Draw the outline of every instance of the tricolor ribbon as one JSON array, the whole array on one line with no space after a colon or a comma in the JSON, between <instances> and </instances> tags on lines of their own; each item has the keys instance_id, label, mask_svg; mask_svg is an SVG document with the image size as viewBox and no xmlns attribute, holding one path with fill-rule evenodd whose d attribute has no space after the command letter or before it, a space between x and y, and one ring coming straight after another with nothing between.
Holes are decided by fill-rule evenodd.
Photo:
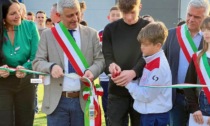
<instances>
[{"instance_id":1,"label":"tricolor ribbon","mask_svg":"<svg viewBox=\"0 0 210 126\"><path fill-rule=\"evenodd\" d=\"M164 86L165 85L138 85L141 87L156 88L199 88L210 87L210 85L196 84L190 84L185 83L181 84L177 84Z\"/></svg>"},{"instance_id":2,"label":"tricolor ribbon","mask_svg":"<svg viewBox=\"0 0 210 126\"><path fill-rule=\"evenodd\" d=\"M9 68L4 67L0 67L0 70L4 70L10 72L20 71L28 74L33 74L44 75L48 75L48 74L41 72L31 70L25 69L18 69L9 67Z\"/></svg>"},{"instance_id":3,"label":"tricolor ribbon","mask_svg":"<svg viewBox=\"0 0 210 126\"><path fill-rule=\"evenodd\" d=\"M84 81L90 85L86 87L83 91L83 97L86 101L87 100L85 108L85 126L101 126L101 114L100 105L98 100L98 96L102 96L103 94L103 90L99 84L94 85L91 80L90 80L87 78L83 78Z\"/></svg>"}]
</instances>

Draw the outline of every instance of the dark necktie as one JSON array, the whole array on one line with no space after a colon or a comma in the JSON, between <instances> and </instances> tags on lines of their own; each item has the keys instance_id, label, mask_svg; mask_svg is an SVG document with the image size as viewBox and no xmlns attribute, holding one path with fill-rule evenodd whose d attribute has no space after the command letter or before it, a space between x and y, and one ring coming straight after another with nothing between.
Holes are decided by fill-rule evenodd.
<instances>
[{"instance_id":1,"label":"dark necktie","mask_svg":"<svg viewBox=\"0 0 210 126\"><path fill-rule=\"evenodd\" d=\"M76 72L69 60L68 61L68 73L75 73ZM75 41L74 35L73 37L73 32L76 30L68 30L71 35Z\"/></svg>"},{"instance_id":2,"label":"dark necktie","mask_svg":"<svg viewBox=\"0 0 210 126\"><path fill-rule=\"evenodd\" d=\"M73 32L76 30L68 30L71 35L75 41L74 35L73 37Z\"/></svg>"}]
</instances>

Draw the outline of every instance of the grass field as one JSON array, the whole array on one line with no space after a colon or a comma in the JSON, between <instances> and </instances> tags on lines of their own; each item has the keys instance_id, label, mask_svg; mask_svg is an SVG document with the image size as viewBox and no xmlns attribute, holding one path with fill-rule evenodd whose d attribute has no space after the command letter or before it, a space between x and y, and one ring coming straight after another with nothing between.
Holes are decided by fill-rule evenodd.
<instances>
[{"instance_id":1,"label":"grass field","mask_svg":"<svg viewBox=\"0 0 210 126\"><path fill-rule=\"evenodd\" d=\"M43 85L41 84L39 84L38 89L38 93L37 91L38 95L38 104L39 110L38 114L35 115L34 125L32 126L47 126L46 115L45 114L41 112L41 105L43 97ZM105 126L104 117L103 119L104 115L103 117L103 112L102 110L102 126ZM101 102L101 99L100 100Z\"/></svg>"},{"instance_id":2,"label":"grass field","mask_svg":"<svg viewBox=\"0 0 210 126\"><path fill-rule=\"evenodd\" d=\"M45 114L41 112L41 105L43 97L43 85L41 84L39 84L38 89L38 93L37 91L38 95L38 104L39 110L38 114L35 115L34 126L47 126L46 115Z\"/></svg>"}]
</instances>

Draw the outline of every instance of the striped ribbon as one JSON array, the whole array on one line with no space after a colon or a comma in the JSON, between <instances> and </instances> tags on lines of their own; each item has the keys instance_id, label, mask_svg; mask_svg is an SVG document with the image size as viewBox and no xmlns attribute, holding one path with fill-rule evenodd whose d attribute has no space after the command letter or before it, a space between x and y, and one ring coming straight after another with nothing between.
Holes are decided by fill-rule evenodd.
<instances>
[{"instance_id":1,"label":"striped ribbon","mask_svg":"<svg viewBox=\"0 0 210 126\"><path fill-rule=\"evenodd\" d=\"M87 78L82 78L88 83L89 83L90 86L89 87L85 87L84 91L83 92L83 98L87 100L85 108L85 126L101 126L101 114L100 105L98 101L98 96L102 96L103 94L103 90L100 86L99 84L98 84L94 86L94 85L91 80L90 80Z\"/></svg>"},{"instance_id":2,"label":"striped ribbon","mask_svg":"<svg viewBox=\"0 0 210 126\"><path fill-rule=\"evenodd\" d=\"M46 73L40 72L26 69L19 69L13 68L9 67L11 68L0 67L0 70L4 70L10 72L20 71L28 74L32 74L45 75L49 75Z\"/></svg>"},{"instance_id":3,"label":"striped ribbon","mask_svg":"<svg viewBox=\"0 0 210 126\"><path fill-rule=\"evenodd\" d=\"M165 85L148 85L142 86L144 85L138 85L141 87L156 88L203 88L210 87L210 85L196 84L188 84L184 83L182 84L178 84L163 86Z\"/></svg>"},{"instance_id":4,"label":"striped ribbon","mask_svg":"<svg viewBox=\"0 0 210 126\"><path fill-rule=\"evenodd\" d=\"M146 85L142 86L142 84L140 87L157 88L201 88L210 87L210 83L209 85L199 84L186 84L182 83L184 84L176 84L167 86L161 85ZM86 100L88 99L91 93L90 94L91 90L90 85L91 84L93 83L89 80L92 83L89 83L88 87L84 88L83 94L83 98ZM44 75L49 75L49 74L41 72L31 70L23 69L19 69L20 71L33 74ZM101 96L103 95L103 90L99 84L97 84L93 87L95 88L96 95ZM80 76L74 73L71 73L63 75L72 79L76 79L80 78ZM0 70L5 70L10 72L14 72L17 70L14 68L8 68L0 67Z\"/></svg>"}]
</instances>

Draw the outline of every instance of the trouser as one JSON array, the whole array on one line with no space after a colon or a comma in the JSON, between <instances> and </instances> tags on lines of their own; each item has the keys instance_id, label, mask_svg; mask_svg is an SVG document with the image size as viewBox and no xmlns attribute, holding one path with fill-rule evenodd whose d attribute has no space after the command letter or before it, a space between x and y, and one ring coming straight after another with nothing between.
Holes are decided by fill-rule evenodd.
<instances>
[{"instance_id":1,"label":"trouser","mask_svg":"<svg viewBox=\"0 0 210 126\"><path fill-rule=\"evenodd\" d=\"M151 114L141 114L140 125L143 126L167 126L167 124L169 120L169 112L167 112L165 113Z\"/></svg>"},{"instance_id":2,"label":"trouser","mask_svg":"<svg viewBox=\"0 0 210 126\"><path fill-rule=\"evenodd\" d=\"M173 107L171 111L170 112L170 126L186 126L188 125L189 115L188 107L186 99L184 94L177 93L176 95L175 104L174 102Z\"/></svg>"},{"instance_id":3,"label":"trouser","mask_svg":"<svg viewBox=\"0 0 210 126\"><path fill-rule=\"evenodd\" d=\"M80 106L80 102L79 98L68 98L61 96L61 98L58 104L58 105L52 114L48 115L47 116L47 125L50 126L84 126L84 114Z\"/></svg>"},{"instance_id":4,"label":"trouser","mask_svg":"<svg viewBox=\"0 0 210 126\"><path fill-rule=\"evenodd\" d=\"M30 81L32 75L27 75L25 78L21 79L15 77L17 76L11 75L9 77L5 78L0 78L0 126L33 126L34 114L34 102L35 92L35 88L34 84L31 84Z\"/></svg>"},{"instance_id":5,"label":"trouser","mask_svg":"<svg viewBox=\"0 0 210 126\"><path fill-rule=\"evenodd\" d=\"M102 104L103 109L104 111L104 115L106 126L108 126L107 115L107 111L108 97L108 89L109 81L100 81L100 84L103 89Z\"/></svg>"},{"instance_id":6,"label":"trouser","mask_svg":"<svg viewBox=\"0 0 210 126\"><path fill-rule=\"evenodd\" d=\"M131 122L131 126L139 126L140 118L140 114L136 111L133 109L133 105L134 101L132 97L130 96L119 96L111 94L109 94L108 97L108 105L107 112L108 116L109 126L127 126L128 124L128 114L129 114Z\"/></svg>"}]
</instances>

